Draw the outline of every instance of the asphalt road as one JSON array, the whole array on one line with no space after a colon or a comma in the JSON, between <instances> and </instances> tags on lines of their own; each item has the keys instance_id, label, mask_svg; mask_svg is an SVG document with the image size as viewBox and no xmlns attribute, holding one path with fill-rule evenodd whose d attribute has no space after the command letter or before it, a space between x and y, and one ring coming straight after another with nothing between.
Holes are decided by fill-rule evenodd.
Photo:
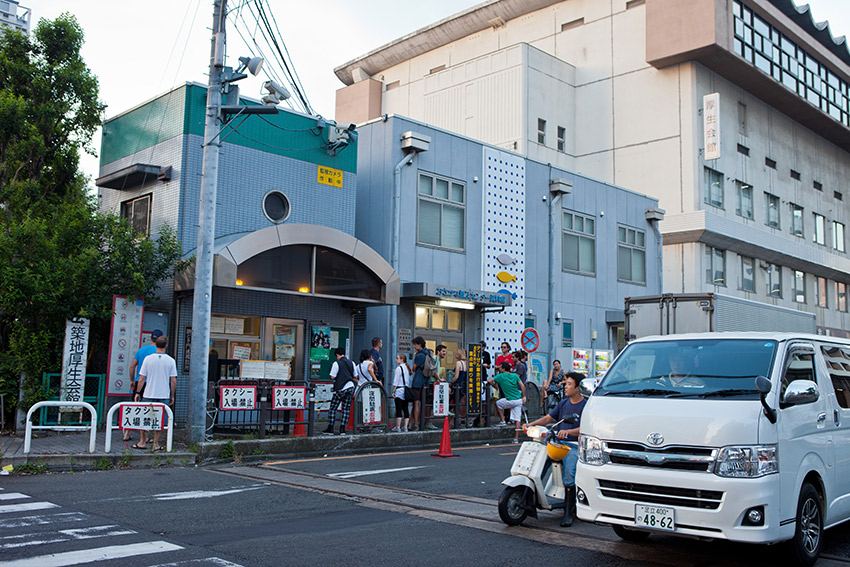
<instances>
[{"instance_id":1,"label":"asphalt road","mask_svg":"<svg viewBox=\"0 0 850 567\"><path fill-rule=\"evenodd\" d=\"M44 475L25 477L0 477L0 567L43 567L80 564L104 556L97 566L201 566L360 565L381 566L450 564L518 567L524 565L673 565L680 567L711 565L777 565L784 558L780 549L655 536L642 545L620 542L609 528L578 522L567 531L558 526L560 513L546 512L516 529L500 523L495 505L517 446L503 446L455 449L458 459L431 458L431 451L275 462L255 466L237 464L216 468L175 468ZM827 531L824 566L850 564L850 528L842 527Z\"/></svg>"}]
</instances>

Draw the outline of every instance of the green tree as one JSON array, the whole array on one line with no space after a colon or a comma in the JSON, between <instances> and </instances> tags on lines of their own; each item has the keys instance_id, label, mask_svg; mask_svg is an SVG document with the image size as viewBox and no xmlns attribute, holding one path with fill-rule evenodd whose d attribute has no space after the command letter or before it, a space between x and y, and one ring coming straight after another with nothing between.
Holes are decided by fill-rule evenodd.
<instances>
[{"instance_id":1,"label":"green tree","mask_svg":"<svg viewBox=\"0 0 850 567\"><path fill-rule=\"evenodd\" d=\"M139 238L125 220L99 212L79 168L80 151L92 153L91 138L101 122L104 106L98 98L98 82L79 54L84 33L74 17L66 13L55 20L40 20L31 37L10 31L0 34L0 390L9 402L15 402L21 384L27 408L43 395L39 382L43 371L57 371L61 366L61 349L66 318L90 317L93 327L104 326L111 316L112 294L128 295L150 301L157 299L158 281L173 274L181 250L173 231L166 225L153 240Z\"/></svg>"}]
</instances>

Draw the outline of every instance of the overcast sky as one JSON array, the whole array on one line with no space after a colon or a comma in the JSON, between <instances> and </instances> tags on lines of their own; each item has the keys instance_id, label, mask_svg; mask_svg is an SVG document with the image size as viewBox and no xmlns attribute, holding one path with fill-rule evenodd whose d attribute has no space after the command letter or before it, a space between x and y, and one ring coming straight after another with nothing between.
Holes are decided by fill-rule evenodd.
<instances>
[{"instance_id":1,"label":"overcast sky","mask_svg":"<svg viewBox=\"0 0 850 567\"><path fill-rule=\"evenodd\" d=\"M39 18L54 18L66 11L73 13L84 29L86 41L82 53L88 65L99 78L102 99L107 105L106 116L113 116L186 81L206 82L209 63L212 0L204 0L21 0L21 4L33 9L33 26ZM424 2L401 2L386 0L268 0L308 99L316 112L333 119L335 91L343 86L333 73L333 68L392 40L476 4L481 0L428 0ZM829 20L834 35L850 34L850 0L808 0L816 21ZM236 67L238 56L250 54L231 26L228 31L228 64ZM266 78L261 75L240 81L241 94L259 98L261 82ZM84 157L82 165L88 176L97 177L97 158ZM100 149L99 132L93 144ZM239 4L238 0L229 0L230 8Z\"/></svg>"}]
</instances>

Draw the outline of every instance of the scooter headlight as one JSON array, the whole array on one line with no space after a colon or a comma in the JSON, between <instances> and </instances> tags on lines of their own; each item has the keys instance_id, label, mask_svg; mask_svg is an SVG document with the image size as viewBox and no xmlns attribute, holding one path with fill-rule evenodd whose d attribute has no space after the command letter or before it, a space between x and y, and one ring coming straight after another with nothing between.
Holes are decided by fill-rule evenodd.
<instances>
[{"instance_id":1,"label":"scooter headlight","mask_svg":"<svg viewBox=\"0 0 850 567\"><path fill-rule=\"evenodd\" d=\"M579 442L579 460L583 463L591 465L602 465L608 462L607 456L603 450L603 444L601 440L595 437L584 435L580 435Z\"/></svg>"}]
</instances>

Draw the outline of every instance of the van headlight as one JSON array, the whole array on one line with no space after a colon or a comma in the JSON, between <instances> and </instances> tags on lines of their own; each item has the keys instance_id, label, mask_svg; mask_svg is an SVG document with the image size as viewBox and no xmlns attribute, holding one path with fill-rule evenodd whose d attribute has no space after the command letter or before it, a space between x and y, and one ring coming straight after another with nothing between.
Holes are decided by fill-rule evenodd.
<instances>
[{"instance_id":1,"label":"van headlight","mask_svg":"<svg viewBox=\"0 0 850 567\"><path fill-rule=\"evenodd\" d=\"M579 442L579 460L583 463L591 465L602 465L608 462L607 456L603 450L603 444L601 440L595 437L584 435L580 435Z\"/></svg>"},{"instance_id":2,"label":"van headlight","mask_svg":"<svg viewBox=\"0 0 850 567\"><path fill-rule=\"evenodd\" d=\"M776 445L759 445L755 446L733 446L721 448L719 452L715 466L715 474L722 477L749 478L759 477L778 472L778 457Z\"/></svg>"}]
</instances>

